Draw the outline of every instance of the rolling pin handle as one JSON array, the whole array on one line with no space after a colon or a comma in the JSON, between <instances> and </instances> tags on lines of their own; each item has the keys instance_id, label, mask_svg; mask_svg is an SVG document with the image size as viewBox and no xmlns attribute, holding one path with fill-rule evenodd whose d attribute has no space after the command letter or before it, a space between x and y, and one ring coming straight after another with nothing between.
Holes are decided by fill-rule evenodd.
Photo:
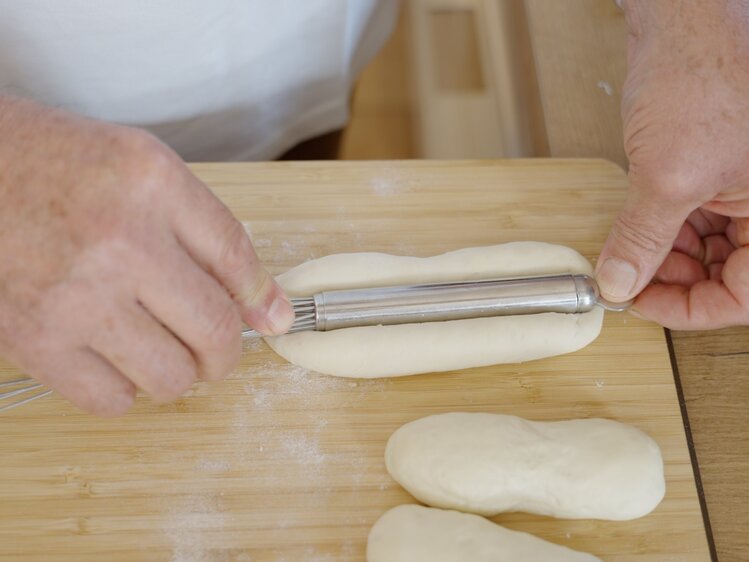
<instances>
[{"instance_id":1,"label":"rolling pin handle","mask_svg":"<svg viewBox=\"0 0 749 562\"><path fill-rule=\"evenodd\" d=\"M580 313L592 310L598 303L600 295L598 287L594 279L587 275L573 275L573 279L575 284L575 290L577 297L577 308L576 312Z\"/></svg>"}]
</instances>

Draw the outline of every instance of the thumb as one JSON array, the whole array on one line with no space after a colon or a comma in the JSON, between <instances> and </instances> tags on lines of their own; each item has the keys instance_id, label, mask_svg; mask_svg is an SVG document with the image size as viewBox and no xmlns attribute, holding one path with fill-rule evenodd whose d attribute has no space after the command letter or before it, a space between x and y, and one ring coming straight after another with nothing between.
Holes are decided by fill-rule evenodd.
<instances>
[{"instance_id":1,"label":"thumb","mask_svg":"<svg viewBox=\"0 0 749 562\"><path fill-rule=\"evenodd\" d=\"M604 298L616 302L622 302L633 298L650 282L672 248L674 242L691 209L678 209L674 202L660 199L656 196L642 196L639 190L633 185L626 203L614 223L598 260L595 274L601 294Z\"/></svg>"},{"instance_id":2,"label":"thumb","mask_svg":"<svg viewBox=\"0 0 749 562\"><path fill-rule=\"evenodd\" d=\"M173 224L178 240L194 260L223 285L238 305L243 321L264 334L279 335L286 332L294 322L294 312L291 304L281 288L260 262L248 234L242 225L222 202L203 184L191 174L186 174L189 196L177 198L174 203L175 208Z\"/></svg>"}]
</instances>

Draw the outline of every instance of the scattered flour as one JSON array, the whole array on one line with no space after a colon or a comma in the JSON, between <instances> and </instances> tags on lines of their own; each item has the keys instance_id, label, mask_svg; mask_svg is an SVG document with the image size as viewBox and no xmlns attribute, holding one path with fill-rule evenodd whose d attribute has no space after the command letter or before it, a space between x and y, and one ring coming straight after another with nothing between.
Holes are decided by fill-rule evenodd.
<instances>
[{"instance_id":1,"label":"scattered flour","mask_svg":"<svg viewBox=\"0 0 749 562\"><path fill-rule=\"evenodd\" d=\"M328 450L326 436L328 431L340 431L340 426L335 428L330 415L343 408L362 403L369 394L384 389L389 382L383 379L356 381L318 374L275 358L244 368L233 375L245 381L242 386L244 393L250 399L237 401L234 408L233 432L237 445L236 454L241 462L252 466L260 457L285 468L266 476L269 485L290 481L307 482L315 490L312 494L322 506L330 494L328 490L337 477L338 481L343 466L350 485L355 486L362 482L361 468L365 465L365 444L354 443L341 452ZM295 416L289 416L288 411L297 411Z\"/></svg>"},{"instance_id":2,"label":"scattered flour","mask_svg":"<svg viewBox=\"0 0 749 562\"><path fill-rule=\"evenodd\" d=\"M166 533L173 546L173 554L170 562L229 562L228 553L218 548L212 548L207 536L207 531L221 529L225 526L226 518L216 498L210 495L193 495L182 499L170 508Z\"/></svg>"},{"instance_id":3,"label":"scattered flour","mask_svg":"<svg viewBox=\"0 0 749 562\"><path fill-rule=\"evenodd\" d=\"M287 452L290 461L304 465L309 468L323 463L326 459L326 454L321 452L319 442L316 433L310 436L302 433L292 433L288 432L276 436L285 452Z\"/></svg>"},{"instance_id":4,"label":"scattered flour","mask_svg":"<svg viewBox=\"0 0 749 562\"><path fill-rule=\"evenodd\" d=\"M260 351L267 348L262 338L254 336L246 336L248 337L243 337L242 342L243 353L252 353Z\"/></svg>"},{"instance_id":5,"label":"scattered flour","mask_svg":"<svg viewBox=\"0 0 749 562\"><path fill-rule=\"evenodd\" d=\"M310 373L307 369L291 364L280 364L274 360L269 360L259 365L234 373L235 376L241 376L249 381L243 386L246 393L255 396L260 393L265 397L259 401L271 408L278 399L278 393L285 394L305 394L310 391L318 391L336 387L336 381L331 377L323 376Z\"/></svg>"},{"instance_id":6,"label":"scattered flour","mask_svg":"<svg viewBox=\"0 0 749 562\"><path fill-rule=\"evenodd\" d=\"M380 197L391 197L402 193L406 193L412 190L412 188L420 184L419 179L403 175L395 169L385 167L380 169L378 175L370 179L369 185L373 193Z\"/></svg>"},{"instance_id":7,"label":"scattered flour","mask_svg":"<svg viewBox=\"0 0 749 562\"><path fill-rule=\"evenodd\" d=\"M242 221L243 227L250 237L256 250L263 255L259 257L276 261L280 260L294 264L316 257L310 246L309 234L317 232L317 225L310 223L293 226L302 232L297 234L290 233L285 236L277 235L272 238L253 235L251 223L247 221Z\"/></svg>"},{"instance_id":8,"label":"scattered flour","mask_svg":"<svg viewBox=\"0 0 749 562\"><path fill-rule=\"evenodd\" d=\"M597 87L603 90L608 96L612 96L614 92L614 89L610 82L603 80L601 80L597 82Z\"/></svg>"},{"instance_id":9,"label":"scattered flour","mask_svg":"<svg viewBox=\"0 0 749 562\"><path fill-rule=\"evenodd\" d=\"M339 557L328 554L320 553L316 547L307 547L304 552L304 556L303 560L306 562L333 562L339 559L337 558Z\"/></svg>"},{"instance_id":10,"label":"scattered flour","mask_svg":"<svg viewBox=\"0 0 749 562\"><path fill-rule=\"evenodd\" d=\"M270 239L266 238L256 238L258 239L253 239L253 244L256 249L269 248L272 246L272 242Z\"/></svg>"},{"instance_id":11,"label":"scattered flour","mask_svg":"<svg viewBox=\"0 0 749 562\"><path fill-rule=\"evenodd\" d=\"M414 244L402 241L397 244L396 249L396 254L406 256L411 256L418 255L418 247Z\"/></svg>"},{"instance_id":12,"label":"scattered flour","mask_svg":"<svg viewBox=\"0 0 749 562\"><path fill-rule=\"evenodd\" d=\"M194 465L194 469L199 472L215 472L213 473L228 472L231 470L231 466L228 460L208 458L203 457L197 460Z\"/></svg>"},{"instance_id":13,"label":"scattered flour","mask_svg":"<svg viewBox=\"0 0 749 562\"><path fill-rule=\"evenodd\" d=\"M335 501L356 505L360 491L373 490L385 491L390 484L387 476L367 472L367 459L372 457L371 442L363 441L354 433L340 446L340 433L350 431L341 412L366 405L372 394L383 390L392 383L385 379L355 381L313 373L275 357L261 338L244 337L243 342L244 364L231 378L239 391L230 397L226 423L228 430L220 434L221 442L218 448L209 442L197 443L194 449L173 452L173 457L192 467L204 484L199 493L186 496L171 496L166 507L167 520L164 531L173 548L171 562L253 562L250 552L240 553L225 549L220 540L221 532L230 529L230 502L237 501L231 487L233 479L257 489L282 489L291 483L304 491L287 504L285 499L275 511L269 511L267 525L293 533L295 528L306 523L289 518L296 506L324 512ZM298 263L314 256L309 244L310 234L316 231L314 224L306 224L296 234L254 239L255 247L278 263ZM279 562L297 560L324 562L352 558L358 545L347 543L331 552L330 547L311 546L295 553L279 550L275 559ZM397 180L387 178L373 187L381 195L394 194L399 189ZM355 242L362 240L355 222L344 220L338 226ZM207 399L208 388L196 387L195 397ZM351 524L363 522L354 517ZM247 231L251 231L249 223L244 223Z\"/></svg>"},{"instance_id":14,"label":"scattered flour","mask_svg":"<svg viewBox=\"0 0 749 562\"><path fill-rule=\"evenodd\" d=\"M370 187L375 194L381 197L385 197L392 196L398 193L400 189L398 184L389 177L374 177L370 182Z\"/></svg>"},{"instance_id":15,"label":"scattered flour","mask_svg":"<svg viewBox=\"0 0 749 562\"><path fill-rule=\"evenodd\" d=\"M270 401L271 397L269 391L264 389L260 389L249 393L253 394L253 402L256 408L268 408L270 405Z\"/></svg>"}]
</instances>

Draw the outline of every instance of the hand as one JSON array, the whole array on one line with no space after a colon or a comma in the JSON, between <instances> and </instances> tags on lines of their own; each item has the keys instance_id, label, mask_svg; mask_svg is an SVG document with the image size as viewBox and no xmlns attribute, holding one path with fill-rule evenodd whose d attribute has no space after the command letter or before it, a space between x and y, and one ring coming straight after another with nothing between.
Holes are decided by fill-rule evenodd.
<instances>
[{"instance_id":1,"label":"hand","mask_svg":"<svg viewBox=\"0 0 749 562\"><path fill-rule=\"evenodd\" d=\"M622 103L626 152L630 160L628 200L615 223L599 258L596 275L603 295L610 300L623 301L638 295L632 309L640 315L674 329L706 329L749 323L749 151L749 30L746 4L738 0L718 0L711 2L624 0L630 34L628 46L628 73Z\"/></svg>"},{"instance_id":2,"label":"hand","mask_svg":"<svg viewBox=\"0 0 749 562\"><path fill-rule=\"evenodd\" d=\"M104 416L124 413L132 404L137 386L158 401L169 401L181 395L198 378L217 381L234 367L240 356L242 321L266 333L283 333L294 319L288 300L259 262L246 232L228 210L187 168L171 150L143 131L93 121L14 98L0 98L0 354L80 407Z\"/></svg>"}]
</instances>

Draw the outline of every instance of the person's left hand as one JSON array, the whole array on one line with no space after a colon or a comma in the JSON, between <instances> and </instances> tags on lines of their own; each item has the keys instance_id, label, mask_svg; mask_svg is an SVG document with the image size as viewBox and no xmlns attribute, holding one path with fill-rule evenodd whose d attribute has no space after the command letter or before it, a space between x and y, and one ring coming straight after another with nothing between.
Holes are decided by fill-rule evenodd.
<instances>
[{"instance_id":1,"label":"person's left hand","mask_svg":"<svg viewBox=\"0 0 749 562\"><path fill-rule=\"evenodd\" d=\"M597 265L596 276L603 296L613 302L635 298L633 312L673 329L708 329L749 324L749 164L749 25L740 16L747 9L735 0L705 3L673 1L628 0L624 3L630 32L628 51L628 73L622 100L626 152L630 162L628 200L613 226Z\"/></svg>"}]
</instances>

